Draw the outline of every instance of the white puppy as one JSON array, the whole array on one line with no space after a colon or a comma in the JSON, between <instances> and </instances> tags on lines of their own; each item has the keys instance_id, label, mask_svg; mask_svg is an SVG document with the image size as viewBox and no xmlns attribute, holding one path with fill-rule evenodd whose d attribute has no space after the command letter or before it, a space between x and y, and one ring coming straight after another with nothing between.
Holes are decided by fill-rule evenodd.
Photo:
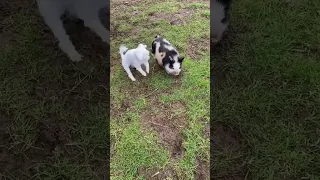
<instances>
[{"instance_id":1,"label":"white puppy","mask_svg":"<svg viewBox=\"0 0 320 180\"><path fill-rule=\"evenodd\" d=\"M96 33L105 42L109 44L109 32L102 24L99 17L99 10L108 6L107 0L37 0L37 2L40 13L43 17L45 22L50 28L59 42L60 47L69 57L73 61L78 61L82 60L82 55L78 53L69 38L63 26L63 24L60 18L67 11L73 16L77 17L83 20L85 25Z\"/></svg>"},{"instance_id":2,"label":"white puppy","mask_svg":"<svg viewBox=\"0 0 320 180\"><path fill-rule=\"evenodd\" d=\"M127 72L128 76L132 81L136 81L136 80L132 74L130 67L134 67L137 70L144 76L146 76L146 74L143 70L141 66L142 65L144 65L146 69L146 72L149 73L149 60L150 58L148 49L147 51L147 46L143 44L139 44L137 48L128 50L128 48L122 45L120 47L120 53L122 61L122 65L126 72Z\"/></svg>"}]
</instances>

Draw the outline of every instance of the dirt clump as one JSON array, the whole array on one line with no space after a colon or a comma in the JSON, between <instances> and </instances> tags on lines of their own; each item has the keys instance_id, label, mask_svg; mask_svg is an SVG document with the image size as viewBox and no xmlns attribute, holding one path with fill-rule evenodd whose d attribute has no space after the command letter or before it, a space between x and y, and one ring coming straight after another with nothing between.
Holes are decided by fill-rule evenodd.
<instances>
[{"instance_id":1,"label":"dirt clump","mask_svg":"<svg viewBox=\"0 0 320 180\"><path fill-rule=\"evenodd\" d=\"M211 131L211 135L210 139L211 143L211 147L210 151L211 155L211 159L213 167L211 167L213 171L214 176L212 177L215 179L228 179L232 180L245 179L248 171L246 165L243 155L243 140L240 138L242 137L239 131L231 126L221 123L213 123ZM219 161L224 161L224 166L215 167L219 164ZM228 159L224 158L223 154L228 154Z\"/></svg>"},{"instance_id":2,"label":"dirt clump","mask_svg":"<svg viewBox=\"0 0 320 180\"><path fill-rule=\"evenodd\" d=\"M163 20L165 20L171 25L182 25L187 23L189 19L188 18L192 16L194 12L194 10L192 9L181 9L176 13L168 13L158 12L150 13L149 16L150 20L155 22Z\"/></svg>"},{"instance_id":3,"label":"dirt clump","mask_svg":"<svg viewBox=\"0 0 320 180\"><path fill-rule=\"evenodd\" d=\"M197 159L197 166L195 174L195 179L198 180L209 180L210 174L210 169L207 167L210 167L208 162L203 161L198 158Z\"/></svg>"},{"instance_id":4,"label":"dirt clump","mask_svg":"<svg viewBox=\"0 0 320 180\"><path fill-rule=\"evenodd\" d=\"M181 102L176 102L169 105L159 106L152 106L151 110L143 113L141 119L145 129L149 129L151 128L156 131L159 137L160 143L168 148L172 159L176 159L182 157L184 152L184 149L182 144L183 140L183 136L182 131L188 126L187 120L185 114L186 110L184 106ZM175 114L178 110L180 113Z\"/></svg>"},{"instance_id":5,"label":"dirt clump","mask_svg":"<svg viewBox=\"0 0 320 180\"><path fill-rule=\"evenodd\" d=\"M200 52L210 51L210 42L208 38L205 38L198 40L194 38L193 38L189 41L188 46L188 57L189 55L192 60L199 60L199 57L201 57L201 54L198 53Z\"/></svg>"}]
</instances>

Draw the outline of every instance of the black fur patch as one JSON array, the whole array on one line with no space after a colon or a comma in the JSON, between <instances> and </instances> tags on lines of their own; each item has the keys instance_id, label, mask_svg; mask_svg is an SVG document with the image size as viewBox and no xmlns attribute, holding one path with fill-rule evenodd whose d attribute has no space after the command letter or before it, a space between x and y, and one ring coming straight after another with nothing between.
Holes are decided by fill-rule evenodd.
<instances>
[{"instance_id":1,"label":"black fur patch","mask_svg":"<svg viewBox=\"0 0 320 180\"><path fill-rule=\"evenodd\" d=\"M163 65L164 66L168 64L169 64L169 68L173 69L173 65L175 61L170 58L172 58L178 54L177 50L169 50L163 46L166 45L171 46L175 49L177 49L170 44L164 41L164 39L160 37L156 36L154 41L152 43L152 54L154 54L155 56L156 48L155 42L160 42L159 52L165 52L166 54L162 61ZM179 61L180 65L180 70L181 68L182 60L181 62L179 57L178 63Z\"/></svg>"},{"instance_id":2,"label":"black fur patch","mask_svg":"<svg viewBox=\"0 0 320 180\"><path fill-rule=\"evenodd\" d=\"M123 52L123 55L125 55L129 49L127 49L127 50Z\"/></svg>"}]
</instances>

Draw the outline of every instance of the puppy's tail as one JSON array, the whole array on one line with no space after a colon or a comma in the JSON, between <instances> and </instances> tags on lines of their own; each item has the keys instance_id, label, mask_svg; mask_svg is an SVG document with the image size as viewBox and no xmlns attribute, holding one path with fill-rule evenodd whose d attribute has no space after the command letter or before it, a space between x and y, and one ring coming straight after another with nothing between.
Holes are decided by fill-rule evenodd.
<instances>
[{"instance_id":1,"label":"puppy's tail","mask_svg":"<svg viewBox=\"0 0 320 180\"><path fill-rule=\"evenodd\" d=\"M123 57L128 50L128 48L123 45L121 45L120 48L120 53L122 59Z\"/></svg>"}]
</instances>

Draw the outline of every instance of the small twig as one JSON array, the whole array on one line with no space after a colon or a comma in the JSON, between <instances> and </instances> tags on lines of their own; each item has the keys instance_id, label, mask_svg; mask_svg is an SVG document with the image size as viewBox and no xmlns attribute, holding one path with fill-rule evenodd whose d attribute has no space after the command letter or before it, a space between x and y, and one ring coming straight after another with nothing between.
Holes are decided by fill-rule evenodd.
<instances>
[{"instance_id":1,"label":"small twig","mask_svg":"<svg viewBox=\"0 0 320 180\"><path fill-rule=\"evenodd\" d=\"M153 177L159 174L161 172L158 172L153 175L151 176Z\"/></svg>"},{"instance_id":2,"label":"small twig","mask_svg":"<svg viewBox=\"0 0 320 180\"><path fill-rule=\"evenodd\" d=\"M77 146L81 143L68 143L66 144L64 145L66 146Z\"/></svg>"},{"instance_id":3,"label":"small twig","mask_svg":"<svg viewBox=\"0 0 320 180\"><path fill-rule=\"evenodd\" d=\"M3 26L1 31L0 32L8 32L6 30L14 24L14 22L12 18L13 15L9 15L6 19L5 21L1 22L0 27ZM4 26L5 25L7 26Z\"/></svg>"},{"instance_id":4,"label":"small twig","mask_svg":"<svg viewBox=\"0 0 320 180\"><path fill-rule=\"evenodd\" d=\"M144 97L147 98L155 93L158 89L156 89L150 93L149 94Z\"/></svg>"},{"instance_id":5,"label":"small twig","mask_svg":"<svg viewBox=\"0 0 320 180\"><path fill-rule=\"evenodd\" d=\"M308 50L300 49L293 49L290 51L295 52L304 53L308 53Z\"/></svg>"},{"instance_id":6,"label":"small twig","mask_svg":"<svg viewBox=\"0 0 320 180\"><path fill-rule=\"evenodd\" d=\"M82 79L74 86L73 86L71 90L67 91L66 95L67 94L69 94L75 90L84 80L88 77L88 75L86 76Z\"/></svg>"},{"instance_id":7,"label":"small twig","mask_svg":"<svg viewBox=\"0 0 320 180\"><path fill-rule=\"evenodd\" d=\"M155 125L161 126L163 127L170 128L167 126L163 125L150 121L149 122Z\"/></svg>"},{"instance_id":8,"label":"small twig","mask_svg":"<svg viewBox=\"0 0 320 180\"><path fill-rule=\"evenodd\" d=\"M244 179L247 180L249 173L249 171L247 171L247 172Z\"/></svg>"}]
</instances>

